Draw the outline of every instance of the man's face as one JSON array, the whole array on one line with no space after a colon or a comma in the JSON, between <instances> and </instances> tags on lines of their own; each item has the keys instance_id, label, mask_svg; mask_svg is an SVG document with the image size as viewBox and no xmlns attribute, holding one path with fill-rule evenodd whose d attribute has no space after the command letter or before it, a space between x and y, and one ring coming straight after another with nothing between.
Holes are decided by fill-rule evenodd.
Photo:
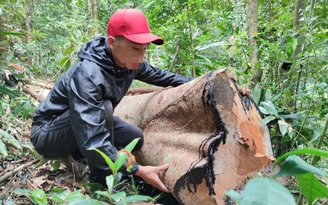
<instances>
[{"instance_id":1,"label":"man's face","mask_svg":"<svg viewBox=\"0 0 328 205\"><path fill-rule=\"evenodd\" d=\"M108 39L108 43L114 57L117 65L120 67L124 68L125 67L129 69L137 69L139 68L139 64L143 62L144 55L146 51L146 50L149 46L149 44L138 44L128 40L126 38L122 37L113 37L109 36Z\"/></svg>"}]
</instances>

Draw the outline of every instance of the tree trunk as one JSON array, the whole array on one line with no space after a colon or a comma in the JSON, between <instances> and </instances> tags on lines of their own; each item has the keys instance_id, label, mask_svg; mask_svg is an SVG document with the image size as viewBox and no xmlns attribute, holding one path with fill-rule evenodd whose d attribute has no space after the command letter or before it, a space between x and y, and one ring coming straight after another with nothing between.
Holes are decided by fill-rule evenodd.
<instances>
[{"instance_id":1,"label":"tree trunk","mask_svg":"<svg viewBox=\"0 0 328 205\"><path fill-rule=\"evenodd\" d=\"M115 110L115 114L128 122L140 127L144 133L144 145L140 152L135 153L138 163L148 165L161 165L168 162L170 166L163 178L165 184L180 203L187 205L202 204L200 205L235 204L224 193L230 189L241 190L247 181L261 172L265 175L268 175L273 157L269 132L267 126L259 124L262 120L256 105L249 97L241 94L233 79L229 78L225 70L210 72L190 82L177 87L139 95L126 95Z\"/></svg>"},{"instance_id":2,"label":"tree trunk","mask_svg":"<svg viewBox=\"0 0 328 205\"><path fill-rule=\"evenodd\" d=\"M292 85L290 89L291 93L291 96L294 97L296 93L297 89L297 84L300 84L299 83L294 80L293 76L295 72L299 69L301 70L298 74L298 76L297 81L299 81L302 69L302 65L299 62L299 55L302 51L303 43L303 36L299 31L302 25L302 20L300 20L304 18L305 2L305 0L296 0L294 10L294 26L296 35L293 36L295 37L297 41L297 45L292 55L293 61L293 65L291 69L283 70L284 72L284 76L286 76L287 80L285 83L286 86L291 85ZM293 98L291 98L288 103L288 106L293 110L291 111L296 112L296 100Z\"/></svg>"},{"instance_id":3,"label":"tree trunk","mask_svg":"<svg viewBox=\"0 0 328 205\"><path fill-rule=\"evenodd\" d=\"M92 17L95 23L96 24L94 25L98 25L99 20L98 19L97 4L97 0L91 0L91 7ZM98 27L96 26L95 29L95 33L97 36L98 32Z\"/></svg>"},{"instance_id":4,"label":"tree trunk","mask_svg":"<svg viewBox=\"0 0 328 205\"><path fill-rule=\"evenodd\" d=\"M26 1L26 17L25 21L26 27L26 31L27 35L25 44L26 43L28 46L31 41L31 36L30 38L31 32L31 14L32 16L31 8L32 6L30 5L34 2ZM27 64L31 66L32 64L32 57L29 55L28 54L26 61Z\"/></svg>"},{"instance_id":5,"label":"tree trunk","mask_svg":"<svg viewBox=\"0 0 328 205\"><path fill-rule=\"evenodd\" d=\"M0 31L5 31L5 30L3 26L3 19L2 21L3 17L1 13L0 14ZM0 44L0 55L6 51L6 49L5 44ZM3 42L5 39L5 35L0 35L0 42Z\"/></svg>"},{"instance_id":6,"label":"tree trunk","mask_svg":"<svg viewBox=\"0 0 328 205\"><path fill-rule=\"evenodd\" d=\"M252 81L255 85L261 81L262 74L262 70L259 63L258 48L258 47L255 35L258 33L258 24L257 26L258 18L258 0L248 0L247 3L248 8L247 13L248 36L248 45L250 49L249 53L249 57L251 66L251 69L254 73L254 77L253 75Z\"/></svg>"}]
</instances>

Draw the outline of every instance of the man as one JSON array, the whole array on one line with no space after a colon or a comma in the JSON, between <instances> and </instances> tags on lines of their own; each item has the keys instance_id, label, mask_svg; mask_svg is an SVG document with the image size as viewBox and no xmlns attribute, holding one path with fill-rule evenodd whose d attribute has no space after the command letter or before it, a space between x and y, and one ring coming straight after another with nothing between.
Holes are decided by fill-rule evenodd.
<instances>
[{"instance_id":1,"label":"man","mask_svg":"<svg viewBox=\"0 0 328 205\"><path fill-rule=\"evenodd\" d=\"M95 151L88 149L94 147L102 151L113 160L115 160L117 151L123 148L135 138L141 138L134 150L140 149L143 143L143 134L140 128L130 124L113 115L114 109L124 96L129 88L134 78L147 83L159 86L178 86L192 79L168 72L152 66L143 60L144 54L150 43L162 45L165 40L150 33L149 25L144 14L137 9L123 9L115 12L109 20L107 30L107 37L99 37L83 45L78 54L79 60L58 80L44 101L36 109L32 124L31 141L38 152L46 157L63 157L71 154L74 158L86 157L90 171L89 182L99 182L106 187L106 177L112 173L103 158ZM120 170L126 174L134 174L142 178L149 184L165 192L169 192L158 176L170 166L166 164L159 166L142 166L135 163L131 169L131 173L127 173L126 169Z\"/></svg>"}]
</instances>

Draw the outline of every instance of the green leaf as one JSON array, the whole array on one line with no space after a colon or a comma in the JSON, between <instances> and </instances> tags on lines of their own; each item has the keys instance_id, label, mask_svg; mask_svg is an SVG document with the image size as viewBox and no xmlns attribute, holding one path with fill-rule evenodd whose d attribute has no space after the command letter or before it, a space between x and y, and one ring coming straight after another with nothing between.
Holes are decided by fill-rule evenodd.
<instances>
[{"instance_id":1,"label":"green leaf","mask_svg":"<svg viewBox=\"0 0 328 205\"><path fill-rule=\"evenodd\" d=\"M259 125L265 125L271 121L277 118L274 116L269 116L267 117L266 117L261 121Z\"/></svg>"},{"instance_id":2,"label":"green leaf","mask_svg":"<svg viewBox=\"0 0 328 205\"><path fill-rule=\"evenodd\" d=\"M151 199L151 197L142 195L133 195L126 197L126 198L125 202L128 203L132 203L142 201L147 201Z\"/></svg>"},{"instance_id":3,"label":"green leaf","mask_svg":"<svg viewBox=\"0 0 328 205\"><path fill-rule=\"evenodd\" d=\"M268 113L273 115L277 117L279 117L278 113L274 104L270 101L264 101L266 102L261 102L261 106L266 110L268 111Z\"/></svg>"},{"instance_id":4,"label":"green leaf","mask_svg":"<svg viewBox=\"0 0 328 205\"><path fill-rule=\"evenodd\" d=\"M305 173L307 174L302 174L296 175L297 182L299 183L299 187L302 193L308 202L308 204L312 204L317 198L324 198L328 197L328 190L326 186L319 182L318 178L312 173Z\"/></svg>"},{"instance_id":5,"label":"green leaf","mask_svg":"<svg viewBox=\"0 0 328 205\"><path fill-rule=\"evenodd\" d=\"M140 139L141 138L137 138L135 139L128 144L125 148L127 150L131 152L132 152L132 151Z\"/></svg>"},{"instance_id":6,"label":"green leaf","mask_svg":"<svg viewBox=\"0 0 328 205\"><path fill-rule=\"evenodd\" d=\"M60 166L60 164L61 164L59 160L55 160L51 163L51 167L52 166L54 170L58 170Z\"/></svg>"},{"instance_id":7,"label":"green leaf","mask_svg":"<svg viewBox=\"0 0 328 205\"><path fill-rule=\"evenodd\" d=\"M0 140L0 154L1 152L4 156L8 156L8 151L5 144L2 142L1 137Z\"/></svg>"},{"instance_id":8,"label":"green leaf","mask_svg":"<svg viewBox=\"0 0 328 205\"><path fill-rule=\"evenodd\" d=\"M0 31L0 35L11 35L20 36L24 36L24 34L18 32L4 31Z\"/></svg>"},{"instance_id":9,"label":"green leaf","mask_svg":"<svg viewBox=\"0 0 328 205\"><path fill-rule=\"evenodd\" d=\"M0 130L0 136L2 135L4 138L6 140L11 144L15 146L17 148L21 150L22 150L22 146L21 145L13 136L1 129Z\"/></svg>"},{"instance_id":10,"label":"green leaf","mask_svg":"<svg viewBox=\"0 0 328 205\"><path fill-rule=\"evenodd\" d=\"M328 176L328 174L320 169L307 163L307 162L298 156L296 155L292 155L288 157L275 177L280 177L286 175L294 175L307 173L309 172L323 176Z\"/></svg>"},{"instance_id":11,"label":"green leaf","mask_svg":"<svg viewBox=\"0 0 328 205\"><path fill-rule=\"evenodd\" d=\"M255 104L259 104L260 99L261 95L261 86L258 84L257 83L252 93L253 99L255 103Z\"/></svg>"},{"instance_id":12,"label":"green leaf","mask_svg":"<svg viewBox=\"0 0 328 205\"><path fill-rule=\"evenodd\" d=\"M240 200L240 205L264 205L262 204L269 205L294 205L296 204L294 199L292 195L283 185L276 181L271 179L265 178L254 178L248 182L242 192Z\"/></svg>"},{"instance_id":13,"label":"green leaf","mask_svg":"<svg viewBox=\"0 0 328 205\"><path fill-rule=\"evenodd\" d=\"M106 177L106 183L108 187L108 192L111 193L112 193L114 184L114 176L112 175L110 175Z\"/></svg>"},{"instance_id":14,"label":"green leaf","mask_svg":"<svg viewBox=\"0 0 328 205\"><path fill-rule=\"evenodd\" d=\"M47 205L48 203L45 192L43 190L37 189L36 190L32 190L30 193L30 197L39 205Z\"/></svg>"},{"instance_id":15,"label":"green leaf","mask_svg":"<svg viewBox=\"0 0 328 205\"><path fill-rule=\"evenodd\" d=\"M59 63L59 67L60 65L61 67L65 65L69 59L69 56L67 56L62 59L61 60Z\"/></svg>"},{"instance_id":16,"label":"green leaf","mask_svg":"<svg viewBox=\"0 0 328 205\"><path fill-rule=\"evenodd\" d=\"M233 190L228 190L230 191L226 191L225 194L239 204L241 200L241 193L240 195L237 191Z\"/></svg>"},{"instance_id":17,"label":"green leaf","mask_svg":"<svg viewBox=\"0 0 328 205\"><path fill-rule=\"evenodd\" d=\"M28 189L15 189L13 192L19 195L29 194L30 192L30 190Z\"/></svg>"},{"instance_id":18,"label":"green leaf","mask_svg":"<svg viewBox=\"0 0 328 205\"><path fill-rule=\"evenodd\" d=\"M106 203L101 202L97 200L93 199L81 198L83 199L79 198L81 199L77 199L68 203L67 205L106 205Z\"/></svg>"},{"instance_id":19,"label":"green leaf","mask_svg":"<svg viewBox=\"0 0 328 205\"><path fill-rule=\"evenodd\" d=\"M117 202L121 201L121 200L126 198L126 193L123 191L121 191L115 194L111 195L112 199Z\"/></svg>"},{"instance_id":20,"label":"green leaf","mask_svg":"<svg viewBox=\"0 0 328 205\"><path fill-rule=\"evenodd\" d=\"M116 170L119 170L122 166L126 160L127 158L127 157L126 153L125 153L121 151L119 151L117 157L115 161L115 166Z\"/></svg>"},{"instance_id":21,"label":"green leaf","mask_svg":"<svg viewBox=\"0 0 328 205\"><path fill-rule=\"evenodd\" d=\"M69 193L66 198L65 201L66 202L68 202L73 201L77 199L86 198L85 195L84 195L79 191L81 190L77 190L73 192L67 192Z\"/></svg>"},{"instance_id":22,"label":"green leaf","mask_svg":"<svg viewBox=\"0 0 328 205\"><path fill-rule=\"evenodd\" d=\"M288 128L286 123L280 123L278 122L280 133L283 135L281 136L285 136L286 132L287 134Z\"/></svg>"},{"instance_id":23,"label":"green leaf","mask_svg":"<svg viewBox=\"0 0 328 205\"><path fill-rule=\"evenodd\" d=\"M93 150L98 152L105 160L108 165L112 171L114 176L116 175L117 171L115 168L115 165L111 159L101 151L96 148L91 147L90 149L89 147L89 150Z\"/></svg>"},{"instance_id":24,"label":"green leaf","mask_svg":"<svg viewBox=\"0 0 328 205\"><path fill-rule=\"evenodd\" d=\"M31 104L30 106L30 101L26 101L24 104L23 109L24 107L23 112L23 119L27 119L28 115L29 117L30 110Z\"/></svg>"},{"instance_id":25,"label":"green leaf","mask_svg":"<svg viewBox=\"0 0 328 205\"><path fill-rule=\"evenodd\" d=\"M0 93L2 93L9 96L9 97L14 98L19 97L19 94L14 91L11 90L2 85L0 85Z\"/></svg>"},{"instance_id":26,"label":"green leaf","mask_svg":"<svg viewBox=\"0 0 328 205\"><path fill-rule=\"evenodd\" d=\"M284 159L289 156L293 155L302 154L312 154L317 156L324 157L328 158L328 152L319 149L311 148L304 148L302 149L293 151L286 153L281 156L277 158L273 166L271 173L274 173L274 170L277 165Z\"/></svg>"}]
</instances>

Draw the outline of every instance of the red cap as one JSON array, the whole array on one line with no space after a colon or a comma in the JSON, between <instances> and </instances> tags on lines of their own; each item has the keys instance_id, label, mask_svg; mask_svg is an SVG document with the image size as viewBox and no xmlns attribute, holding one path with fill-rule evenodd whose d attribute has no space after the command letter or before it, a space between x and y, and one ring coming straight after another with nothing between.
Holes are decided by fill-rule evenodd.
<instances>
[{"instance_id":1,"label":"red cap","mask_svg":"<svg viewBox=\"0 0 328 205\"><path fill-rule=\"evenodd\" d=\"M146 16L139 10L127 8L125 9L117 10L111 17L108 22L107 31L107 35L115 37L118 36L122 36L131 41L137 43L142 44L153 43L157 45L161 45L165 42L163 39L150 33L150 30Z\"/></svg>"}]
</instances>

